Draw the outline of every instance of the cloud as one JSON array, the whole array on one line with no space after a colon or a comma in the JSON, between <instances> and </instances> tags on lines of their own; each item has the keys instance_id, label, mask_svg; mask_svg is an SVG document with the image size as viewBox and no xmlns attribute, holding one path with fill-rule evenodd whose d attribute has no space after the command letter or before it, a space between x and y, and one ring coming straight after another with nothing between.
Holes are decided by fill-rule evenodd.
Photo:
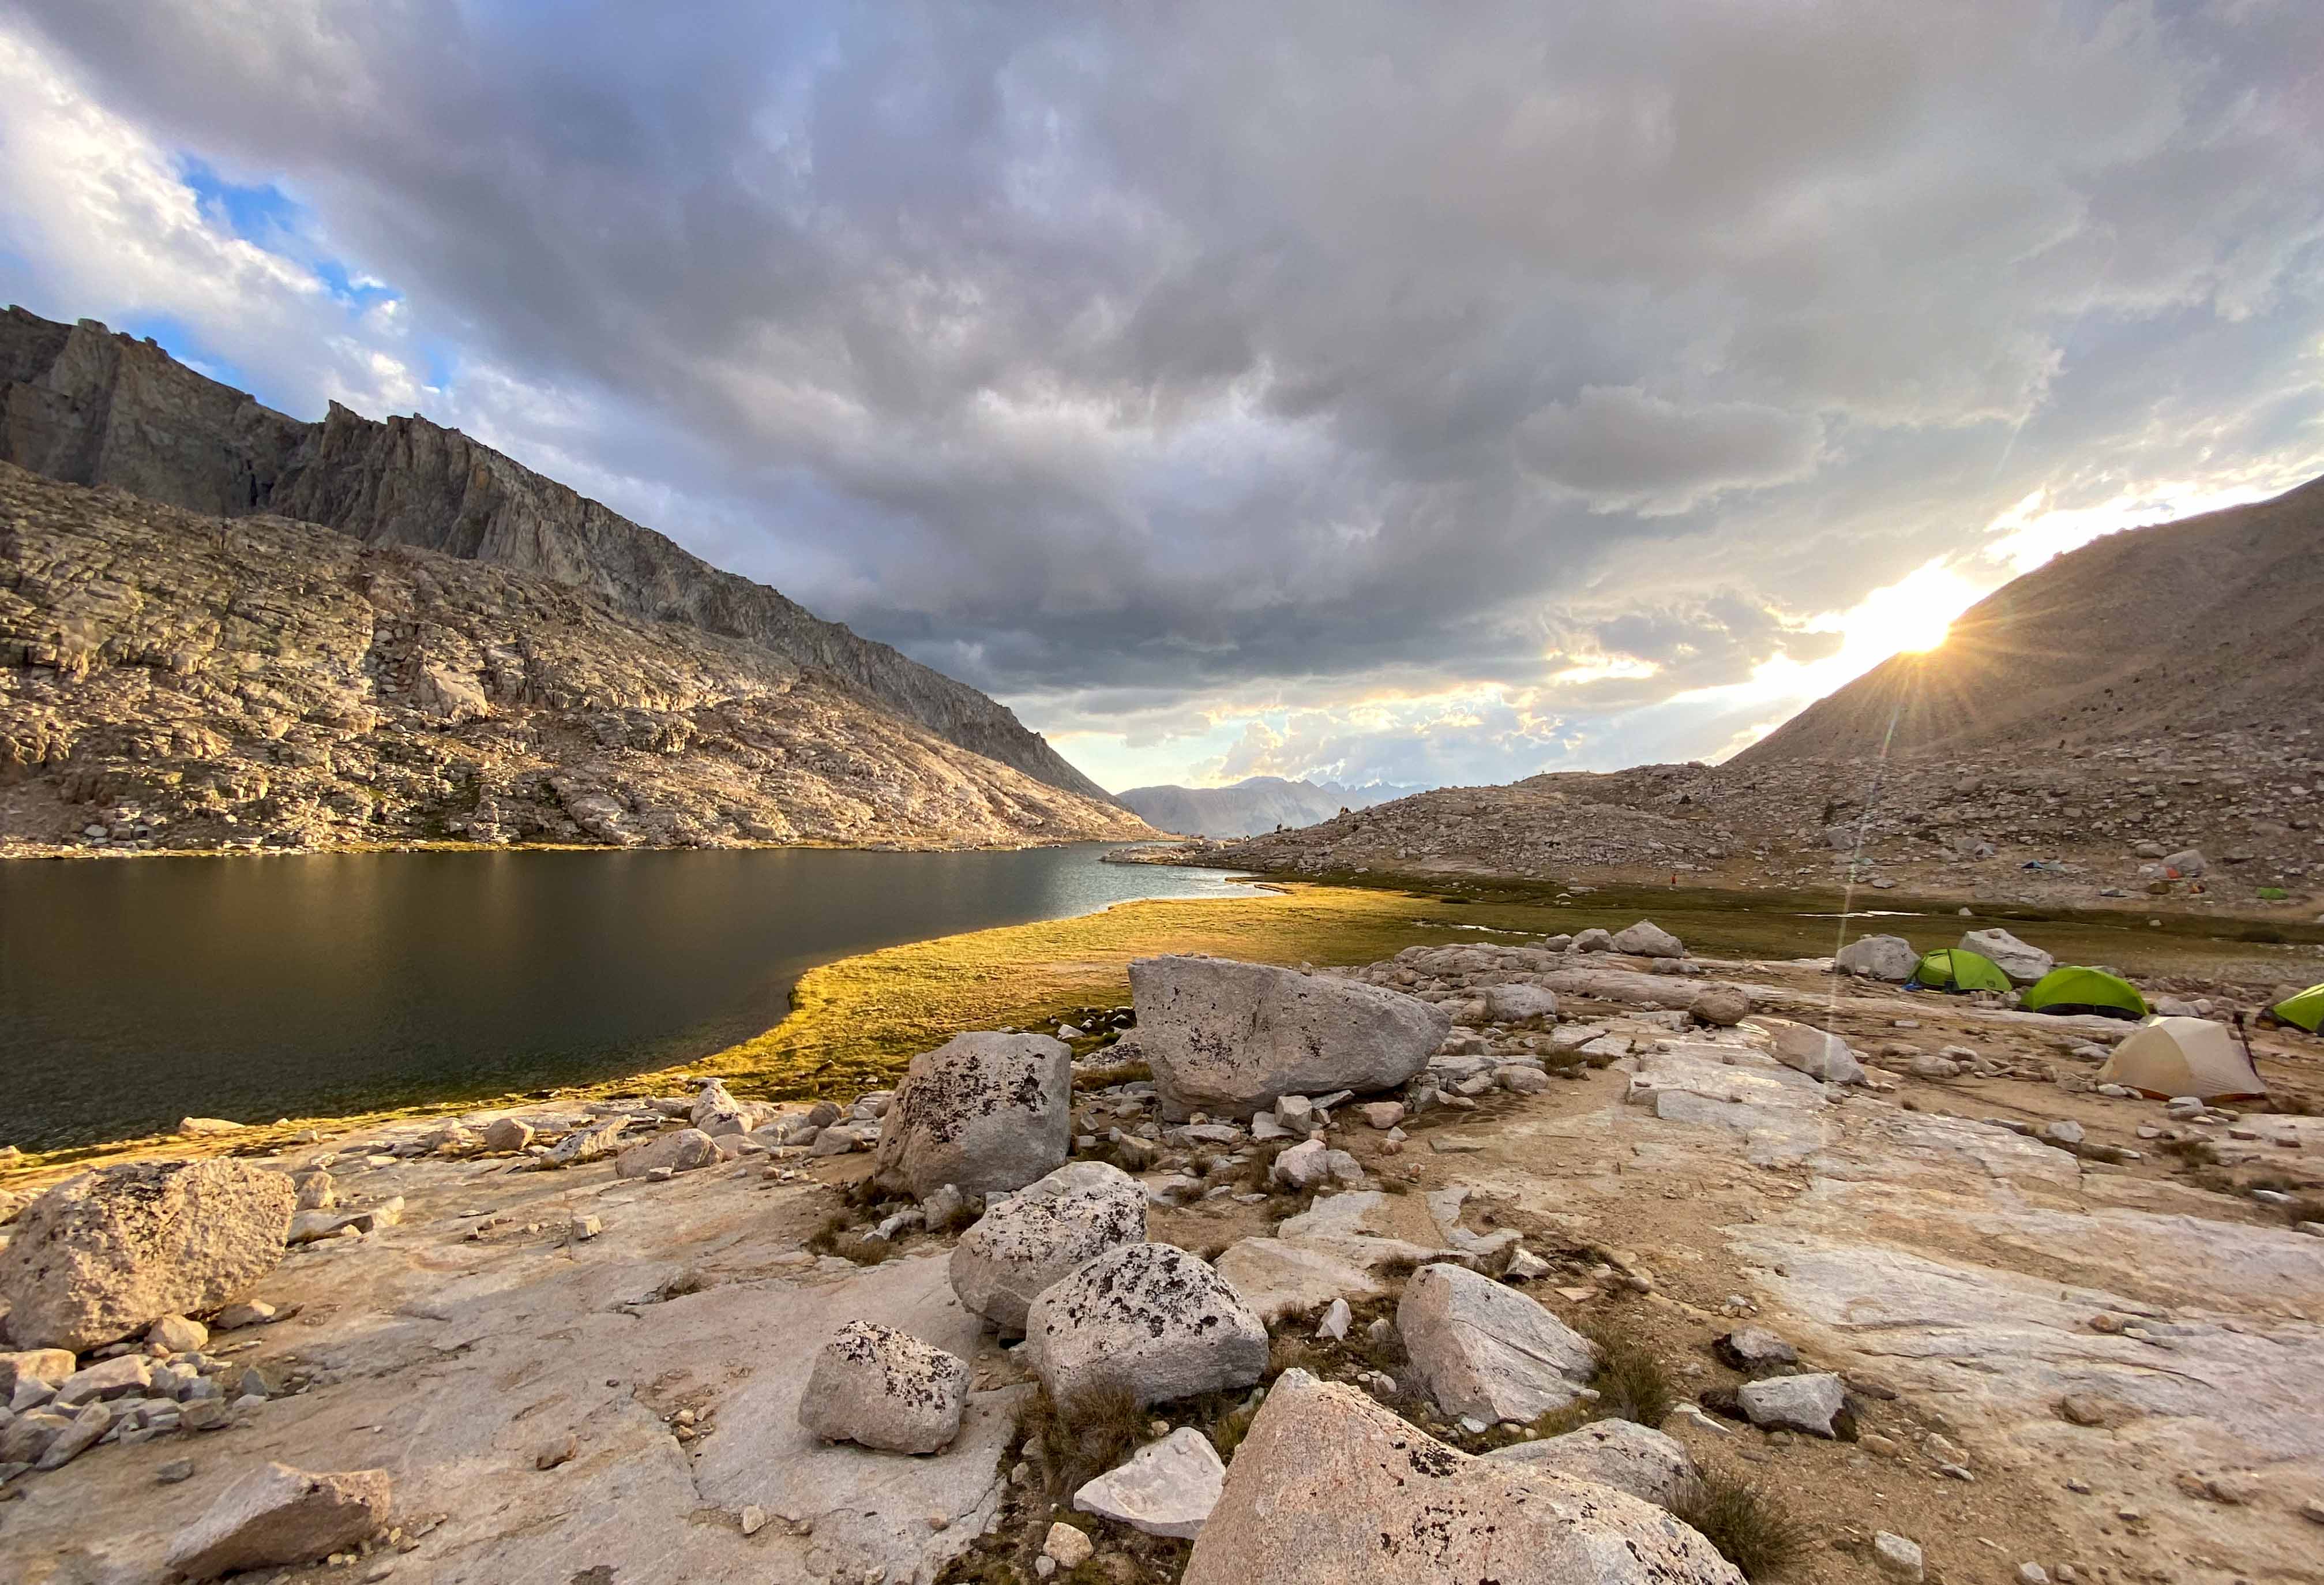
<instances>
[{"instance_id":1,"label":"cloud","mask_svg":"<svg viewBox=\"0 0 2324 1585\"><path fill-rule=\"evenodd\" d=\"M1683 512L1728 489L1791 483L1812 473L1821 440L1817 421L1757 403L1728 403L1685 408L1636 388L1590 385L1571 403L1552 403L1525 420L1518 431L1519 454L1530 471L1587 498L1594 511L1630 510L1649 516Z\"/></svg>"},{"instance_id":2,"label":"cloud","mask_svg":"<svg viewBox=\"0 0 2324 1585\"><path fill-rule=\"evenodd\" d=\"M1255 718L1285 737L1268 755L1404 766L1392 779L1507 777L1553 763L1714 749L1740 729L1703 691L1744 689L1777 662L1811 667L1842 615L1938 559L1997 580L1988 542L2062 542L2084 523L2027 524L2029 496L2061 510L2264 493L2324 468L2324 162L2308 63L2324 54L2324 11L2282 0L1980 0L1944 9L1650 1L1617 8L1483 3L1442 16L1363 0L1094 8L1031 4L682 7L641 31L619 6L476 8L446 0L21 0L0 31L0 289L45 312L153 324L293 411L423 407L820 610L906 647L1148 778L1171 752L1192 774Z\"/></svg>"}]
</instances>

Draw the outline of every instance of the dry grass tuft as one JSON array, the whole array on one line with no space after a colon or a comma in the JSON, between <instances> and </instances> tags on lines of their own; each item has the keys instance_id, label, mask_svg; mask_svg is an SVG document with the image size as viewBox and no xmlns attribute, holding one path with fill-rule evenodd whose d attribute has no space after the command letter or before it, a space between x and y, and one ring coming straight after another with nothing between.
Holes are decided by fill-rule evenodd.
<instances>
[{"instance_id":1,"label":"dry grass tuft","mask_svg":"<svg viewBox=\"0 0 2324 1585\"><path fill-rule=\"evenodd\" d=\"M1660 1357L1634 1339L1601 1322L1589 1329L1587 1334L1601 1351L1600 1367L1590 1384L1601 1395L1595 1406L1596 1417L1628 1419L1651 1428L1659 1427L1671 1413L1678 1395L1667 1369Z\"/></svg>"},{"instance_id":2,"label":"dry grass tuft","mask_svg":"<svg viewBox=\"0 0 2324 1585\"><path fill-rule=\"evenodd\" d=\"M1754 1585L1784 1571L1803 1558L1812 1538L1810 1528L1755 1484L1720 1469L1705 1469L1694 1488L1674 1510L1677 1517L1698 1531Z\"/></svg>"}]
</instances>

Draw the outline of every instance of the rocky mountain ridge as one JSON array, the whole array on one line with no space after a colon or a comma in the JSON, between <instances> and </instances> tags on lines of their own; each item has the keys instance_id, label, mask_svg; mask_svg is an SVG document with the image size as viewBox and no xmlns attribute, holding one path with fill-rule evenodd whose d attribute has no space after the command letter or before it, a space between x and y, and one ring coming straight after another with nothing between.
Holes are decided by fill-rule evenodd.
<instances>
[{"instance_id":1,"label":"rocky mountain ridge","mask_svg":"<svg viewBox=\"0 0 2324 1585\"><path fill-rule=\"evenodd\" d=\"M1375 783L1358 788L1270 776L1254 776L1224 787L1189 787L1167 784L1133 788L1117 794L1117 800L1161 831L1215 838L1238 838L1281 828L1299 828L1329 819L1343 809L1363 809L1419 790Z\"/></svg>"},{"instance_id":2,"label":"rocky mountain ridge","mask_svg":"<svg viewBox=\"0 0 2324 1585\"><path fill-rule=\"evenodd\" d=\"M1439 789L1296 830L1192 849L1189 859L1274 873L1463 874L1550 880L1683 880L1691 885L1821 886L1855 876L1872 886L1999 902L2133 906L2168 897L2180 906L2273 904L2305 916L2324 904L2324 743L2312 727L2273 735L2235 731L2144 738L2035 758L2010 749L1921 760L1802 759L1646 766L1613 774L1547 774L1505 786Z\"/></svg>"},{"instance_id":3,"label":"rocky mountain ridge","mask_svg":"<svg viewBox=\"0 0 2324 1585\"><path fill-rule=\"evenodd\" d=\"M927 848L1038 843L1148 835L1136 816L948 742L825 671L692 625L643 619L570 582L268 515L209 517L108 489L60 484L0 462L0 849L323 848L435 839L682 846L799 843Z\"/></svg>"},{"instance_id":4,"label":"rocky mountain ridge","mask_svg":"<svg viewBox=\"0 0 2324 1585\"><path fill-rule=\"evenodd\" d=\"M1957 617L1944 644L1926 653L1896 655L1796 716L1735 758L1738 766L1764 766L1778 760L1952 755L2012 748L2026 755L2187 731L2237 728L2261 737L2324 724L2324 478L2267 501L2108 535L2070 552L2013 580Z\"/></svg>"},{"instance_id":5,"label":"rocky mountain ridge","mask_svg":"<svg viewBox=\"0 0 2324 1585\"><path fill-rule=\"evenodd\" d=\"M12 306L0 319L0 459L73 485L110 485L208 516L265 514L326 525L374 546L405 545L529 573L588 590L627 615L742 640L839 679L865 698L953 743L1088 800L1111 800L996 700L840 625L822 620L770 588L710 566L669 540L461 433L415 416L372 421L334 403L324 421L302 423L174 360L153 343L112 333L95 320L65 326Z\"/></svg>"}]
</instances>

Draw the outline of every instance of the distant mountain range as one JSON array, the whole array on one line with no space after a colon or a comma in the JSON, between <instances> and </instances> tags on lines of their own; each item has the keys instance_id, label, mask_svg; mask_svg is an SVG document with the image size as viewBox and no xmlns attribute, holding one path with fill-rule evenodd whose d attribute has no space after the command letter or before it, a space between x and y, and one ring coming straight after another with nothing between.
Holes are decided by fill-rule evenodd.
<instances>
[{"instance_id":1,"label":"distant mountain range","mask_svg":"<svg viewBox=\"0 0 2324 1585\"><path fill-rule=\"evenodd\" d=\"M2324 721L2324 478L2267 501L2107 535L2060 556L1997 589L1954 620L1945 644L1925 653L1897 655L1805 709L1729 763L1744 769L1783 760L1950 755L2017 747L2034 754L2121 740L2233 728L2275 735L2304 734Z\"/></svg>"},{"instance_id":2,"label":"distant mountain range","mask_svg":"<svg viewBox=\"0 0 2324 1585\"><path fill-rule=\"evenodd\" d=\"M1361 809L1414 793L1421 789L1375 783L1358 788L1260 775L1225 787L1207 788L1158 785L1131 789L1118 794L1118 801L1160 830L1225 839L1308 826L1331 819L1343 810Z\"/></svg>"}]
</instances>

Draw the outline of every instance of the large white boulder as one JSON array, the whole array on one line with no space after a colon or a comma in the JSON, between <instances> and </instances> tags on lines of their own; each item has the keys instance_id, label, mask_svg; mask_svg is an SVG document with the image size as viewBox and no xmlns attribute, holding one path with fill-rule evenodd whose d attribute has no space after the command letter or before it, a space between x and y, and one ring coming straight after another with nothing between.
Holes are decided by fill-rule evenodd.
<instances>
[{"instance_id":1,"label":"large white boulder","mask_svg":"<svg viewBox=\"0 0 2324 1585\"><path fill-rule=\"evenodd\" d=\"M1106 1163L1075 1162L1049 1173L1020 1191L993 1203L956 1245L949 1262L950 1283L965 1308L992 1322L1005 1336L1020 1336L1033 1299L1080 1265L1116 1247L1146 1241L1148 1195L1139 1182Z\"/></svg>"},{"instance_id":2,"label":"large white boulder","mask_svg":"<svg viewBox=\"0 0 2324 1585\"><path fill-rule=\"evenodd\" d=\"M742 1101L732 1096L720 1080L707 1080L689 1108L688 1119L693 1127L712 1137L747 1133L763 1126L776 1115L777 1108L766 1103Z\"/></svg>"},{"instance_id":3,"label":"large white boulder","mask_svg":"<svg viewBox=\"0 0 2324 1585\"><path fill-rule=\"evenodd\" d=\"M1397 1310L1397 1324L1404 1347L1430 1396L1447 1414L1524 1422L1574 1403L1597 1368L1597 1349L1527 1295L1460 1265L1445 1263L1425 1266L1411 1277Z\"/></svg>"},{"instance_id":4,"label":"large white boulder","mask_svg":"<svg viewBox=\"0 0 2324 1585\"><path fill-rule=\"evenodd\" d=\"M392 1485L386 1470L372 1469L341 1473L311 1473L271 1462L229 1486L201 1517L178 1536L167 1553L168 1567L190 1580L206 1580L234 1571L308 1562L355 1546L379 1530L388 1516Z\"/></svg>"},{"instance_id":5,"label":"large white boulder","mask_svg":"<svg viewBox=\"0 0 2324 1585\"><path fill-rule=\"evenodd\" d=\"M921 1200L950 1183L970 1197L1020 1189L1065 1163L1071 1145L1071 1049L1062 1042L1037 1034L980 1032L960 1034L940 1048L913 1057L885 1115L876 1150L874 1171L882 1181L906 1189Z\"/></svg>"},{"instance_id":6,"label":"large white boulder","mask_svg":"<svg viewBox=\"0 0 2324 1585\"><path fill-rule=\"evenodd\" d=\"M1038 1296L1027 1316L1025 1354L1056 1403L1065 1407L1100 1391L1124 1389L1141 1404L1170 1401L1215 1390L1249 1386L1259 1380L1268 1361L1268 1339L1263 1324L1231 1287L1201 1258L1171 1245L1142 1242L1116 1249L1083 1265Z\"/></svg>"},{"instance_id":7,"label":"large white boulder","mask_svg":"<svg viewBox=\"0 0 2324 1585\"><path fill-rule=\"evenodd\" d=\"M2024 942L2005 929L1995 928L1965 932L1958 943L1959 948L1981 954L1993 961L2015 986L2032 985L2049 973L2056 964L2053 956Z\"/></svg>"},{"instance_id":8,"label":"large white boulder","mask_svg":"<svg viewBox=\"0 0 2324 1585\"><path fill-rule=\"evenodd\" d=\"M1614 934L1610 942L1611 950L1618 953L1637 956L1673 959L1683 958L1685 954L1683 944L1679 938L1649 921L1642 920Z\"/></svg>"},{"instance_id":9,"label":"large white boulder","mask_svg":"<svg viewBox=\"0 0 2324 1585\"><path fill-rule=\"evenodd\" d=\"M0 1259L0 1294L9 1304L8 1329L19 1348L88 1350L143 1331L163 1315L205 1312L232 1302L280 1263L297 1194L289 1176L230 1160L128 1163L75 1177L46 1192L23 1211Z\"/></svg>"},{"instance_id":10,"label":"large white boulder","mask_svg":"<svg viewBox=\"0 0 2324 1585\"><path fill-rule=\"evenodd\" d=\"M1509 1444L1484 1457L1601 1484L1674 1511L1699 1490L1701 1473L1683 1446L1665 1433L1628 1420L1608 1418L1561 1435Z\"/></svg>"},{"instance_id":11,"label":"large white boulder","mask_svg":"<svg viewBox=\"0 0 2324 1585\"><path fill-rule=\"evenodd\" d=\"M1656 1506L1609 1487L1501 1460L1471 1458L1435 1441L1358 1392L1292 1370L1279 1378L1235 1453L1220 1501L1194 1546L1182 1585L1406 1585L1417 1580L1494 1580L1502 1585L1742 1585L1742 1576L1702 1535Z\"/></svg>"},{"instance_id":12,"label":"large white boulder","mask_svg":"<svg viewBox=\"0 0 2324 1585\"><path fill-rule=\"evenodd\" d=\"M1164 1439L1141 1447L1125 1464L1082 1486L1073 1497L1074 1508L1128 1525L1148 1534L1185 1539L1197 1537L1222 1495L1226 1469L1208 1437L1190 1427L1179 1427Z\"/></svg>"},{"instance_id":13,"label":"large white boulder","mask_svg":"<svg viewBox=\"0 0 2324 1585\"><path fill-rule=\"evenodd\" d=\"M800 1424L813 1435L885 1451L916 1454L933 1452L951 1442L959 1432L970 1385L970 1370L964 1360L897 1329L863 1320L847 1321L816 1356L798 1409Z\"/></svg>"},{"instance_id":14,"label":"large white boulder","mask_svg":"<svg viewBox=\"0 0 2324 1585\"><path fill-rule=\"evenodd\" d=\"M1402 993L1359 982L1258 964L1198 957L1167 956L1136 960L1130 969L1137 1021L1165 1118L1180 1119L1194 1110L1247 1119L1285 1094L1314 1095L1342 1089L1368 1093L1399 1086L1424 1068L1451 1029L1451 1015L1441 1008Z\"/></svg>"},{"instance_id":15,"label":"large white boulder","mask_svg":"<svg viewBox=\"0 0 2324 1585\"><path fill-rule=\"evenodd\" d=\"M1836 966L1842 972L1898 984L1910 980L1918 966L1921 956L1907 939L1889 933L1863 936L1843 946L1835 956Z\"/></svg>"}]
</instances>

